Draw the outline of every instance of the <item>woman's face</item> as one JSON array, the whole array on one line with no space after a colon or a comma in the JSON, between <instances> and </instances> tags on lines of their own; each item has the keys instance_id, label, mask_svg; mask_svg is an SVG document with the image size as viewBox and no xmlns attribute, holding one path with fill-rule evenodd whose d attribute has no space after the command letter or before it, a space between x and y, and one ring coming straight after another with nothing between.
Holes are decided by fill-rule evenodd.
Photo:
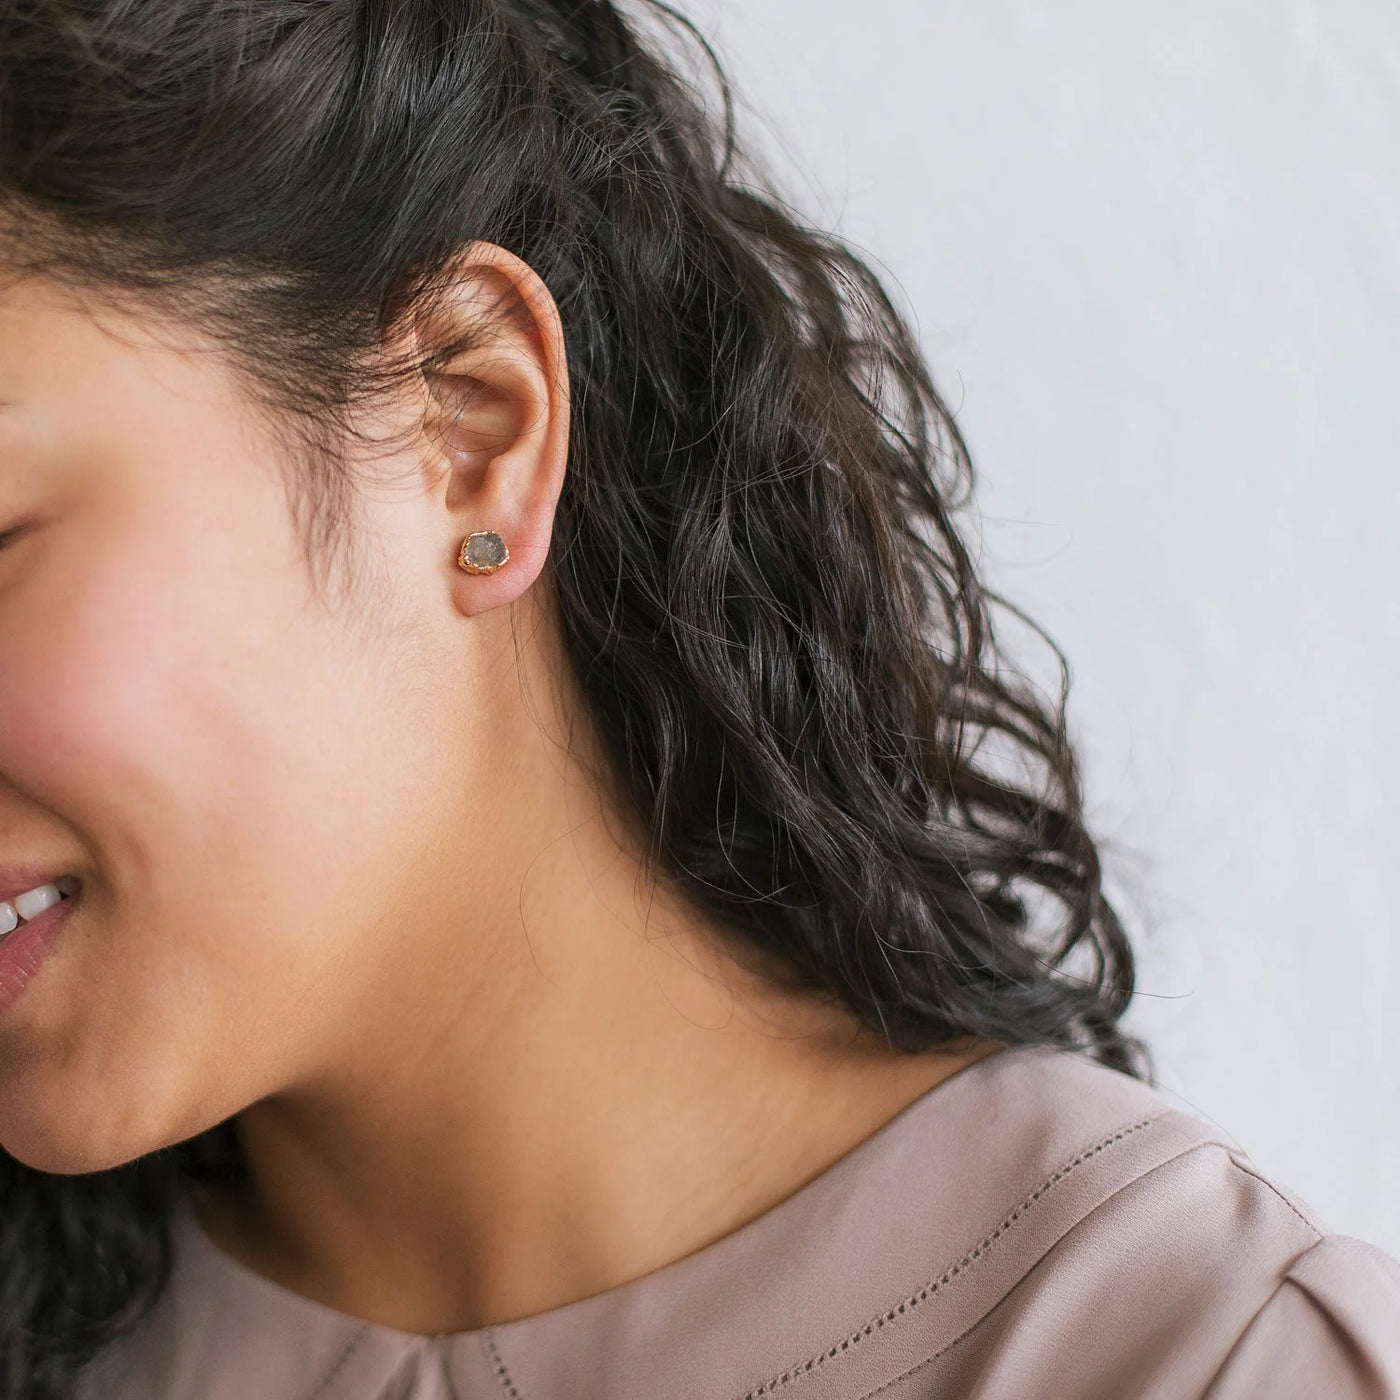
<instances>
[{"instance_id":1,"label":"woman's face","mask_svg":"<svg viewBox=\"0 0 1400 1400\"><path fill-rule=\"evenodd\" d=\"M191 335L126 312L91 313L52 283L34 279L0 285L0 533L20 530L0 547L0 866L34 862L84 882L44 964L0 1013L0 1145L24 1162L48 1171L98 1170L195 1133L303 1075L350 1032L371 1036L375 975L401 956L400 928L427 915L447 857L428 833L459 829L471 797L472 725L443 726L463 676L438 676L454 616L440 601L444 566L418 490L371 491L362 507L370 553L360 609L328 609L315 596L289 512L277 455L231 373Z\"/></svg>"}]
</instances>

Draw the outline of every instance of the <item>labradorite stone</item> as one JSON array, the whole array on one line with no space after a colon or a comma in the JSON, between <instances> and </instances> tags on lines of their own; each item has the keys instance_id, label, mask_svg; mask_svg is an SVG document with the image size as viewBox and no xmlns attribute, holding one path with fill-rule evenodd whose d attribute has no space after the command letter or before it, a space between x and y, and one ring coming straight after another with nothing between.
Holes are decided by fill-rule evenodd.
<instances>
[{"instance_id":1,"label":"labradorite stone","mask_svg":"<svg viewBox=\"0 0 1400 1400\"><path fill-rule=\"evenodd\" d=\"M466 562L473 567L481 569L494 569L504 564L508 558L508 551L502 538L494 532L483 532L470 535L467 542L465 554Z\"/></svg>"}]
</instances>

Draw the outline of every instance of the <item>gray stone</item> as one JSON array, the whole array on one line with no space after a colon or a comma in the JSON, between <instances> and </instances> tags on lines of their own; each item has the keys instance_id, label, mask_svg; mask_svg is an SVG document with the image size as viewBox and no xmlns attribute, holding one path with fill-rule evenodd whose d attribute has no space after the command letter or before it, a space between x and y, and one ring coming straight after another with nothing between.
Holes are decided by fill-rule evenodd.
<instances>
[{"instance_id":1,"label":"gray stone","mask_svg":"<svg viewBox=\"0 0 1400 1400\"><path fill-rule=\"evenodd\" d=\"M485 572L495 571L509 560L509 552L503 539L495 531L472 533L465 542L465 563L470 570Z\"/></svg>"}]
</instances>

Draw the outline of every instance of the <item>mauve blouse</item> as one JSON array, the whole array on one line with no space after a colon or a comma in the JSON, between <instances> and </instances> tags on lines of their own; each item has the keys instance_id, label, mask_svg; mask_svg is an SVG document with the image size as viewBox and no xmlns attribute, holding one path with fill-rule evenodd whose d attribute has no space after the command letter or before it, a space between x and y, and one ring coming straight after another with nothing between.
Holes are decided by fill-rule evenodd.
<instances>
[{"instance_id":1,"label":"mauve blouse","mask_svg":"<svg viewBox=\"0 0 1400 1400\"><path fill-rule=\"evenodd\" d=\"M170 1286L140 1331L102 1353L87 1374L82 1400L874 1400L1375 1400L1400 1396L1400 1264L1371 1244L1329 1232L1306 1203L1259 1172L1235 1142L1138 1082L1076 1054L1027 1046L995 1053L941 1083L781 1204L716 1243L639 1279L521 1321L428 1337L363 1322L289 1291L233 1260L205 1235L186 1206L176 1217L176 1269Z\"/></svg>"}]
</instances>

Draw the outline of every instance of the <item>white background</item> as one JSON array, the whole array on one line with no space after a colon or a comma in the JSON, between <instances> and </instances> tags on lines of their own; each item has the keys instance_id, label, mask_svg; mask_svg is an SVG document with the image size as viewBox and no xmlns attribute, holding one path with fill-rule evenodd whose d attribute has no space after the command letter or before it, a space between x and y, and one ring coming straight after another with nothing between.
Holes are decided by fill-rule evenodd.
<instances>
[{"instance_id":1,"label":"white background","mask_svg":"<svg viewBox=\"0 0 1400 1400\"><path fill-rule=\"evenodd\" d=\"M746 127L800 207L874 257L912 316L979 468L983 560L993 582L1044 623L1069 655L1074 674L1070 719L1084 755L1092 813L1138 937L1143 997L1128 1021L1154 1044L1162 1086L1239 1138L1260 1166L1300 1192L1331 1226L1400 1253L1400 956L1393 884L1400 867L1400 763L1394 691L1400 672L1400 452L1400 10L1381 0L1057 0L681 0L726 59L748 109Z\"/></svg>"}]
</instances>

